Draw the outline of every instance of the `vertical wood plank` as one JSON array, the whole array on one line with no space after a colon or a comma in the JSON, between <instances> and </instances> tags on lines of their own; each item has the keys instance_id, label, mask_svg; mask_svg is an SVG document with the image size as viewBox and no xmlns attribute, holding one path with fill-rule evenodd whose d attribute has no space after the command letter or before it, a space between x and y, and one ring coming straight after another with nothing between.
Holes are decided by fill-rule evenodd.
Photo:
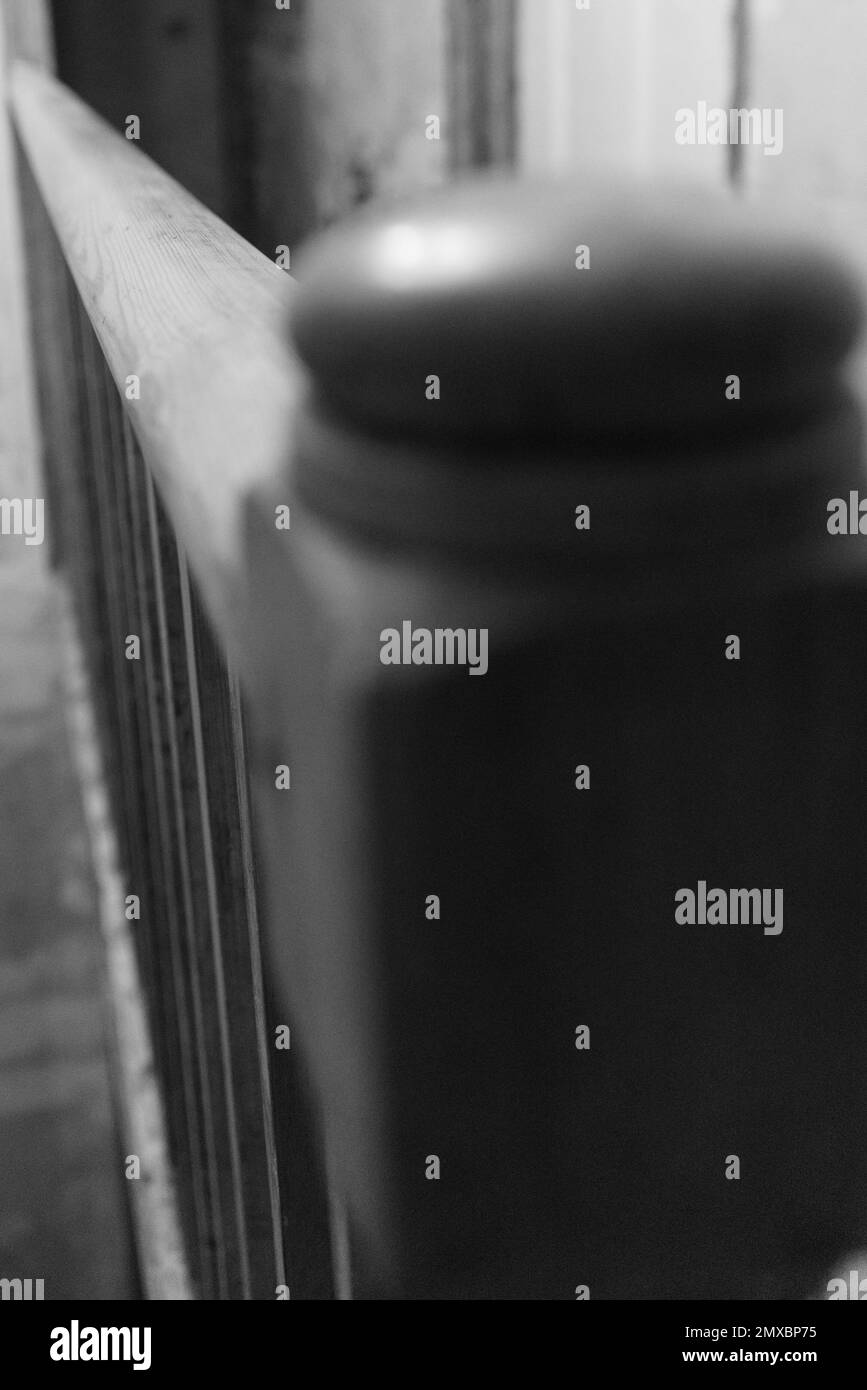
<instances>
[{"instance_id":1,"label":"vertical wood plank","mask_svg":"<svg viewBox=\"0 0 867 1390\"><path fill-rule=\"evenodd\" d=\"M121 6L113 0L56 0L52 7L60 76L121 133L128 115L138 115L141 123L141 148L213 210L224 216L228 210L225 156L225 123L228 117L221 99L222 64L229 57L221 52L219 7L206 0L125 0Z\"/></svg>"},{"instance_id":2,"label":"vertical wood plank","mask_svg":"<svg viewBox=\"0 0 867 1390\"><path fill-rule=\"evenodd\" d=\"M749 0L748 8L751 33L750 105L784 109L784 140L781 154L767 157L758 145L748 150L750 187L763 191L791 191L832 199L851 197L854 202L867 206L864 184L864 119L867 114L867 94L862 61L858 61L867 43L867 9L856 0L827 0L821 7L802 0Z\"/></svg>"},{"instance_id":3,"label":"vertical wood plank","mask_svg":"<svg viewBox=\"0 0 867 1390\"><path fill-rule=\"evenodd\" d=\"M591 0L589 9L579 9L574 0L534 0L521 6L518 48L520 133L519 144L521 168L531 173L566 174L587 164L637 174L668 175L719 183L728 177L725 147L678 145L675 140L675 112L680 108L695 109L699 101L728 108L733 88L733 0L603 0Z\"/></svg>"},{"instance_id":4,"label":"vertical wood plank","mask_svg":"<svg viewBox=\"0 0 867 1390\"><path fill-rule=\"evenodd\" d=\"M509 167L514 163L516 148L516 96L515 49L517 14L515 0L449 0L448 17L449 168L454 171L491 167Z\"/></svg>"},{"instance_id":5,"label":"vertical wood plank","mask_svg":"<svg viewBox=\"0 0 867 1390\"><path fill-rule=\"evenodd\" d=\"M766 156L759 145L745 151L743 179L746 195L764 201L774 200L839 248L844 257L860 272L867 295L867 187L864 176L864 133L867 128L867 88L861 56L867 45L867 8L857 0L828 0L820 7L801 0L746 0L750 31L749 106L782 110L783 142L779 155ZM867 341L863 337L852 362L851 383L867 411Z\"/></svg>"},{"instance_id":6,"label":"vertical wood plank","mask_svg":"<svg viewBox=\"0 0 867 1390\"><path fill-rule=\"evenodd\" d=\"M747 150L745 183L753 196L794 198L813 205L823 230L839 237L861 268L867 271L867 188L864 177L864 133L867 126L867 89L861 57L867 45L867 8L857 0L827 0L821 7L804 0L750 0L749 15L751 28L750 105L782 110L784 139L781 154L767 157L758 145Z\"/></svg>"},{"instance_id":7,"label":"vertical wood plank","mask_svg":"<svg viewBox=\"0 0 867 1390\"><path fill-rule=\"evenodd\" d=\"M306 74L310 87L312 141L311 156L316 174L315 211L320 224L328 223L375 196L390 196L437 184L444 175L449 116L445 86L445 24L442 0L417 0L409 7L404 0L357 0L349 7L344 0L318 0L307 8ZM440 117L440 140L426 138L427 117Z\"/></svg>"},{"instance_id":8,"label":"vertical wood plank","mask_svg":"<svg viewBox=\"0 0 867 1390\"><path fill-rule=\"evenodd\" d=\"M225 103L225 136L232 209L228 220L265 255L274 260L278 246L287 246L292 256L306 236L375 196L398 194L439 183L448 165L448 146L454 132L446 86L446 7L452 0L357 0L293 0L291 9L277 9L272 0L235 0L220 9ZM433 114L441 120L440 140L426 140L426 119Z\"/></svg>"}]
</instances>

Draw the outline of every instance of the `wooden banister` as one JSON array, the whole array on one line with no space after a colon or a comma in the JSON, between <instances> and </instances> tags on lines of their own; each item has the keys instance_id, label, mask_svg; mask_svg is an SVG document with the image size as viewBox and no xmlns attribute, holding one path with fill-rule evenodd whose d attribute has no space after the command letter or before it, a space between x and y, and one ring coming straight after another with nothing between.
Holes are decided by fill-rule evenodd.
<instances>
[{"instance_id":1,"label":"wooden banister","mask_svg":"<svg viewBox=\"0 0 867 1390\"><path fill-rule=\"evenodd\" d=\"M858 540L829 532L827 502L864 485L862 422L843 376L862 319L856 282L821 245L724 198L589 182L570 188L476 185L335 229L310 252L298 290L55 85L22 68L15 78L16 119L61 242L119 389L136 373L142 398L127 402L138 438L222 637L242 669L252 713L252 761L272 966L305 1056L323 1117L340 1248L348 1228L357 1298L552 1298L806 1298L835 1254L864 1240L867 944L859 921L867 880L859 839L867 808L863 743L865 566ZM678 919L676 893L784 893L785 918L736 924ZM291 505L291 529L274 526L279 506Z\"/></svg>"},{"instance_id":2,"label":"wooden banister","mask_svg":"<svg viewBox=\"0 0 867 1390\"><path fill-rule=\"evenodd\" d=\"M239 547L245 496L285 465L299 376L286 335L286 317L294 286L286 273L262 256L57 81L21 61L11 75L12 102L18 130L71 271L141 445L221 636L237 656L243 627L237 607L245 570ZM126 384L131 376L139 377L140 398L132 398Z\"/></svg>"},{"instance_id":3,"label":"wooden banister","mask_svg":"<svg viewBox=\"0 0 867 1390\"><path fill-rule=\"evenodd\" d=\"M56 81L20 62L12 81L13 114L28 164L39 190L30 212L37 237L31 268L46 427L50 526L61 546L92 676L125 886L141 906L134 939L147 1000L195 1288L202 1298L301 1297L330 1297L333 1288L324 1181L294 1052L274 1052L275 1031L287 1018L262 981L256 895L261 866L249 825L247 732L236 672L248 669L250 566L245 554L245 515L252 494L284 476L300 374L285 330L293 282ZM141 643L140 661L125 659L129 633ZM219 648L202 618L201 595ZM69 295L64 260L75 285Z\"/></svg>"}]
</instances>

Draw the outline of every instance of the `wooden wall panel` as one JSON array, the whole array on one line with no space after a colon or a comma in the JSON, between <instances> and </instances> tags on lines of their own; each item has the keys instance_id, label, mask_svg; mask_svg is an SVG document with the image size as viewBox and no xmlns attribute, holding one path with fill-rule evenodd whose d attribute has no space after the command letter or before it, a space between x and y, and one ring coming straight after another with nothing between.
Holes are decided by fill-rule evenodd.
<instances>
[{"instance_id":1,"label":"wooden wall panel","mask_svg":"<svg viewBox=\"0 0 867 1390\"><path fill-rule=\"evenodd\" d=\"M867 87L864 56L867 51L867 9L862 0L825 0L821 7L802 0L748 0L749 46L746 80L750 105L783 111L783 143L780 155L767 157L759 146L750 147L745 153L744 180L747 196L766 202L776 201L824 239L832 239L863 278L867 295L867 188L864 145L867 128ZM867 342L862 342L853 364L852 380L867 408Z\"/></svg>"},{"instance_id":2,"label":"wooden wall panel","mask_svg":"<svg viewBox=\"0 0 867 1390\"><path fill-rule=\"evenodd\" d=\"M521 7L518 45L519 143L521 165L527 172L566 173L587 163L639 173L680 175L719 183L727 178L726 151L718 147L677 145L674 138L676 109L696 106L699 101L728 107L733 85L733 0L591 0L589 9L579 9L574 0L525 0Z\"/></svg>"},{"instance_id":3,"label":"wooden wall panel","mask_svg":"<svg viewBox=\"0 0 867 1390\"><path fill-rule=\"evenodd\" d=\"M226 114L221 95L223 58L220 42L219 7L205 0L102 0L53 0L52 10L60 76L121 133L128 114L138 115L141 122L140 147L207 205L224 217L229 213L224 152Z\"/></svg>"},{"instance_id":4,"label":"wooden wall panel","mask_svg":"<svg viewBox=\"0 0 867 1390\"><path fill-rule=\"evenodd\" d=\"M449 105L448 149L450 170L460 172L473 168L508 167L514 163L517 140L515 41L517 36L517 0L449 0L447 15L447 85Z\"/></svg>"},{"instance_id":5,"label":"wooden wall panel","mask_svg":"<svg viewBox=\"0 0 867 1390\"><path fill-rule=\"evenodd\" d=\"M442 0L358 0L349 7L344 0L318 0L309 8L307 66L314 135L311 155L317 176L317 214L320 224L332 221L373 196L387 196L437 184L442 177L450 118L445 95L445 32ZM440 140L426 138L426 118L431 115L440 117Z\"/></svg>"},{"instance_id":6,"label":"wooden wall panel","mask_svg":"<svg viewBox=\"0 0 867 1390\"><path fill-rule=\"evenodd\" d=\"M784 140L781 154L768 157L755 145L748 150L749 181L753 189L791 191L831 199L851 196L866 207L864 138L867 105L864 60L867 49L867 7L859 0L826 0L820 7L806 0L749 0L750 56L748 81L750 105L784 110Z\"/></svg>"},{"instance_id":7,"label":"wooden wall panel","mask_svg":"<svg viewBox=\"0 0 867 1390\"><path fill-rule=\"evenodd\" d=\"M748 82L750 105L783 109L783 151L777 156L765 156L759 146L748 149L745 168L747 191L758 197L792 197L815 206L817 223L826 231L839 235L862 268L867 272L867 183L865 179L865 133L867 129L867 85L863 63L867 47L867 9L862 0L825 0L821 7L804 0L749 0L750 54Z\"/></svg>"}]
</instances>

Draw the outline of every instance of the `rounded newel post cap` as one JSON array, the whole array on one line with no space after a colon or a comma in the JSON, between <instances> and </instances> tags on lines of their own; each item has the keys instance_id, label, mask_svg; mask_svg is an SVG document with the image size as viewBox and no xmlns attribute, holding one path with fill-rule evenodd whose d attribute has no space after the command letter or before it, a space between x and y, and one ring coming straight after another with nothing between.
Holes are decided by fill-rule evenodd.
<instances>
[{"instance_id":1,"label":"rounded newel post cap","mask_svg":"<svg viewBox=\"0 0 867 1390\"><path fill-rule=\"evenodd\" d=\"M840 364L857 337L862 315L859 283L817 235L796 231L781 214L769 215L722 192L607 180L588 175L568 184L483 180L453 186L404 206L368 211L317 238L298 261L299 290L290 331L312 376L317 401L327 414L367 432L441 445L460 440L474 445L623 444L642 450L704 437L716 444L757 429L774 431L795 416L820 410L835 392Z\"/></svg>"}]
</instances>

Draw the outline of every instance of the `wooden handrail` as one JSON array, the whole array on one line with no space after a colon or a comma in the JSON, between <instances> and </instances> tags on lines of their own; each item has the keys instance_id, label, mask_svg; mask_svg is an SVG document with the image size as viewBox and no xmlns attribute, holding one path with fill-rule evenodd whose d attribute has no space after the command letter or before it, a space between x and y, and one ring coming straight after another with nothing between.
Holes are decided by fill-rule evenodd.
<instances>
[{"instance_id":1,"label":"wooden handrail","mask_svg":"<svg viewBox=\"0 0 867 1390\"><path fill-rule=\"evenodd\" d=\"M236 658L243 646L241 529L246 496L285 466L299 377L285 329L294 283L60 83L27 63L17 62L11 75L11 96L17 127L69 266L132 421L143 452L188 555L214 622ZM131 375L140 379L138 400L126 388Z\"/></svg>"},{"instance_id":2,"label":"wooden handrail","mask_svg":"<svg viewBox=\"0 0 867 1390\"><path fill-rule=\"evenodd\" d=\"M56 85L23 68L14 79L17 121L61 242L119 388L135 373L143 390L128 406L146 456L228 650L242 656L254 720L254 787L265 856L271 957L321 1104L337 1206L347 1210L362 1297L551 1299L807 1297L833 1255L865 1238L864 1086L852 1062L864 1057L867 953L857 915L867 887L859 846L867 780L847 756L862 740L864 563L858 546L826 528L827 501L864 485L862 421L841 377L861 320L855 283L834 257L726 200L583 184L571 189L475 188L332 232L312 255L291 315L313 394L286 342L291 283ZM751 894L785 894L785 918L710 921L704 890ZM677 917L675 892L702 900L698 918ZM274 528L274 506L292 502L291 533ZM291 762L291 784L275 791L274 771ZM833 1027L818 1026L824 999L833 1000Z\"/></svg>"},{"instance_id":3,"label":"wooden handrail","mask_svg":"<svg viewBox=\"0 0 867 1390\"><path fill-rule=\"evenodd\" d=\"M281 498L300 377L285 329L294 283L61 85L23 62L14 68L11 105L39 198L31 200L33 298L38 317L51 524L61 546L93 677L123 870L129 892L140 896L143 919L135 936L183 1201L184 1233L199 1297L274 1297L290 1276L293 1297L323 1297L332 1284L324 1181L294 1053L271 1086L272 1005L264 996L248 793L249 750L236 671L257 687L249 662L254 565L247 551L246 514L258 492L273 485ZM187 576L188 561L218 642L210 641ZM126 633L141 640L141 663L124 659ZM280 1182L296 1194L284 1231ZM300 1240L301 1247L287 1275L287 1240ZM66 260L81 302L67 300Z\"/></svg>"}]
</instances>

